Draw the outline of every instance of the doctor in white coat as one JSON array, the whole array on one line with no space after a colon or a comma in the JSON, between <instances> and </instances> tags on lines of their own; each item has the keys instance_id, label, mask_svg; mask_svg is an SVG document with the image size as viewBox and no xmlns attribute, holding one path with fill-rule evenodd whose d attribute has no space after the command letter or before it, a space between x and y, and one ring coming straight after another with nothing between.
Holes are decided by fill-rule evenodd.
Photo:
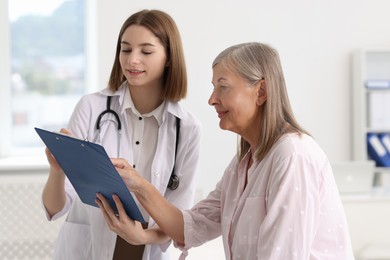
<instances>
[{"instance_id":1,"label":"doctor in white coat","mask_svg":"<svg viewBox=\"0 0 390 260\"><path fill-rule=\"evenodd\" d=\"M76 107L69 122L68 130L62 129L62 132L102 144L110 157L126 158L142 175L145 179L152 183L165 198L181 209L191 208L194 200L195 186L195 174L199 158L201 129L199 121L178 102L185 97L187 90L187 80L185 62L179 33L173 19L167 14L157 10L143 10L132 15L124 23L119 34L115 59L107 89L83 97ZM87 205L81 202L73 187L47 148L46 153L50 166L50 173L42 195L43 204L48 220L55 220L67 213L66 221L60 231L54 253L54 259L97 259L102 260L115 259L115 248L119 237L109 229L99 208ZM162 244L145 246L142 259L170 259L167 251L170 241ZM150 228L157 224L139 204L142 213ZM172 179L173 169L176 176Z\"/></svg>"}]
</instances>

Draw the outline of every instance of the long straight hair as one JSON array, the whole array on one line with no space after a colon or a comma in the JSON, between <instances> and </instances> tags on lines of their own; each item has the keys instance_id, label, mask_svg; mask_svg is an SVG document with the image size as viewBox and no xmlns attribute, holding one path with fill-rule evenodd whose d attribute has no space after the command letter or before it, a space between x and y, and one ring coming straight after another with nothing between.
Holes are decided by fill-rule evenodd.
<instances>
[{"instance_id":1,"label":"long straight hair","mask_svg":"<svg viewBox=\"0 0 390 260\"><path fill-rule=\"evenodd\" d=\"M298 124L293 114L289 100L279 56L276 50L265 44L254 42L250 42L232 46L221 52L215 59L213 63L213 67L220 63L224 65L230 72L236 73L250 84L254 85L261 80L265 80L267 99L263 106L261 121L259 125L259 134L258 146L255 151L252 151L257 160L262 160L281 136L286 133L309 134ZM249 151L250 145L244 138L240 137L238 147L238 156L240 160Z\"/></svg>"},{"instance_id":2,"label":"long straight hair","mask_svg":"<svg viewBox=\"0 0 390 260\"><path fill-rule=\"evenodd\" d=\"M126 79L121 69L119 58L122 38L125 31L129 26L134 25L143 26L152 32L161 42L165 49L167 57L167 65L164 72L163 79L163 99L174 102L186 97L187 91L187 73L182 43L179 31L176 24L170 15L160 10L142 10L130 16L123 24L117 40L116 53L114 62L108 84L111 91L116 91L119 87Z\"/></svg>"}]
</instances>

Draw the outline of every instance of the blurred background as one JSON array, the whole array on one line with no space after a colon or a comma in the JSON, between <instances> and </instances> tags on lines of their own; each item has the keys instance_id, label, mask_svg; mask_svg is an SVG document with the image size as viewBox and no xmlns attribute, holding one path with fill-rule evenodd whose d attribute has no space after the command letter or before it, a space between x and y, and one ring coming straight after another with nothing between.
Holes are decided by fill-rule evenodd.
<instances>
[{"instance_id":1,"label":"blurred background","mask_svg":"<svg viewBox=\"0 0 390 260\"><path fill-rule=\"evenodd\" d=\"M0 162L0 259L48 259L61 222L47 223L40 207L39 196L47 174L47 164L42 143L34 131L34 126L55 131L66 125L75 105L81 96L105 88L113 62L117 37L122 24L129 15L142 9L160 9L167 12L175 19L182 36L189 77L189 95L183 102L203 123L203 133L201 159L199 167L197 200L206 196L220 178L236 150L236 134L220 130L216 113L207 103L211 90L211 63L217 54L230 45L250 41L258 41L269 44L279 51L294 112L302 126L310 132L325 151L335 166L335 173L346 210L357 259L390 259L390 226L387 222L390 216L387 169L378 174L378 168L365 157L356 157L356 149L367 150L356 146L356 133L365 134L364 126L355 125L356 118L367 119L366 103L360 101L366 94L356 90L356 79L364 78L365 54L372 52L379 53L378 63L385 72L385 79L390 79L390 0L331 0L261 1L249 0L238 1L224 0L183 2L178 0L165 1L149 0L138 2L122 0L103 1L83 0L0 0ZM198 259L203 255L216 254L213 259L224 259L222 244L218 239L190 252L189 259ZM363 112L352 105L357 103L362 107ZM361 142L365 143L365 136L361 136Z\"/></svg>"}]
</instances>

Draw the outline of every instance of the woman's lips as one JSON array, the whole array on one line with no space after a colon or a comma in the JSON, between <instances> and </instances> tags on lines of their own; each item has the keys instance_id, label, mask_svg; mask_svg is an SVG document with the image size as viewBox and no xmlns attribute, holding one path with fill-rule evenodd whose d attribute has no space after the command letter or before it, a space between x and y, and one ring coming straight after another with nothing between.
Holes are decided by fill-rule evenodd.
<instances>
[{"instance_id":1,"label":"woman's lips","mask_svg":"<svg viewBox=\"0 0 390 260\"><path fill-rule=\"evenodd\" d=\"M227 114L227 111L217 111L218 117L221 118L226 114Z\"/></svg>"},{"instance_id":2,"label":"woman's lips","mask_svg":"<svg viewBox=\"0 0 390 260\"><path fill-rule=\"evenodd\" d=\"M130 69L126 71L128 72L128 73L132 75L138 75L144 73L144 71L140 70L132 70Z\"/></svg>"}]
</instances>

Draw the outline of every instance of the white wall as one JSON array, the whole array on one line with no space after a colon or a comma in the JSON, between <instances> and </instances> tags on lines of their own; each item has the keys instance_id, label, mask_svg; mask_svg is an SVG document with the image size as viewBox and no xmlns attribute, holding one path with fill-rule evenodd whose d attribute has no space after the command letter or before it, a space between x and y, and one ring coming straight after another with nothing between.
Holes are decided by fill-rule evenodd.
<instances>
[{"instance_id":1,"label":"white wall","mask_svg":"<svg viewBox=\"0 0 390 260\"><path fill-rule=\"evenodd\" d=\"M97 1L97 46L98 76L99 88L105 87L113 61L117 35L124 20L131 14L142 9L160 9L172 15L181 31L189 73L189 95L184 104L199 117L203 124L204 130L203 145L199 175L199 181L203 188L203 192L210 190L221 176L225 167L236 150L236 135L221 131L218 126L218 119L213 109L206 104L211 90L211 63L214 57L226 47L240 42L257 41L268 43L278 49L281 57L291 101L297 118L306 129L311 132L332 160L351 160L351 76L350 72L351 54L356 49L367 46L390 45L390 1L386 0L313 0L277 1L253 0L234 1L228 0L198 1L142 1L114 0L112 1Z\"/></svg>"}]
</instances>

